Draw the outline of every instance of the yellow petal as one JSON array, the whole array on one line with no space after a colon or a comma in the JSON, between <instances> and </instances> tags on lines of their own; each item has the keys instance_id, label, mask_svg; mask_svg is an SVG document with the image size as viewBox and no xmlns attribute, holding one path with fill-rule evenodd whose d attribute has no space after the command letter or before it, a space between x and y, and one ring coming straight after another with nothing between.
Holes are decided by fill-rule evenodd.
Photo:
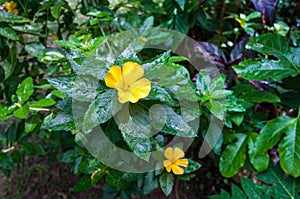
<instances>
[{"instance_id":1,"label":"yellow petal","mask_svg":"<svg viewBox=\"0 0 300 199\"><path fill-rule=\"evenodd\" d=\"M5 5L5 7L7 10L11 10L15 8L16 7L16 3L14 1L9 1L11 2L7 2Z\"/></svg>"},{"instance_id":2,"label":"yellow petal","mask_svg":"<svg viewBox=\"0 0 300 199\"><path fill-rule=\"evenodd\" d=\"M172 170L174 174L178 175L182 175L184 173L184 169L174 164L172 164Z\"/></svg>"},{"instance_id":3,"label":"yellow petal","mask_svg":"<svg viewBox=\"0 0 300 199\"><path fill-rule=\"evenodd\" d=\"M139 79L144 75L144 69L138 63L132 62L125 62L122 68L122 72L124 80L125 85L131 86L129 85L131 85Z\"/></svg>"},{"instance_id":4,"label":"yellow petal","mask_svg":"<svg viewBox=\"0 0 300 199\"><path fill-rule=\"evenodd\" d=\"M105 82L107 86L111 88L115 88L117 84L121 79L122 81L122 75L121 68L118 66L112 66L109 70L105 77Z\"/></svg>"},{"instance_id":5,"label":"yellow petal","mask_svg":"<svg viewBox=\"0 0 300 199\"><path fill-rule=\"evenodd\" d=\"M171 147L167 147L164 153L164 155L168 160L172 161L173 157L173 148Z\"/></svg>"},{"instance_id":6,"label":"yellow petal","mask_svg":"<svg viewBox=\"0 0 300 199\"><path fill-rule=\"evenodd\" d=\"M124 91L121 89L119 90L118 88L118 101L121 103L125 103L130 101L135 97L131 94L132 93L128 91Z\"/></svg>"},{"instance_id":7,"label":"yellow petal","mask_svg":"<svg viewBox=\"0 0 300 199\"><path fill-rule=\"evenodd\" d=\"M163 164L164 167L168 167L173 163L169 160L165 160L164 159Z\"/></svg>"},{"instance_id":8,"label":"yellow petal","mask_svg":"<svg viewBox=\"0 0 300 199\"><path fill-rule=\"evenodd\" d=\"M179 166L187 167L188 165L188 159L179 159L175 161L174 164L178 165Z\"/></svg>"},{"instance_id":9,"label":"yellow petal","mask_svg":"<svg viewBox=\"0 0 300 199\"><path fill-rule=\"evenodd\" d=\"M151 83L148 79L144 78L142 78L135 82L131 85L130 85L129 89L132 94L134 97L130 102L134 103L138 100L142 98L144 98L148 96L151 90Z\"/></svg>"},{"instance_id":10,"label":"yellow petal","mask_svg":"<svg viewBox=\"0 0 300 199\"><path fill-rule=\"evenodd\" d=\"M185 153L183 152L184 151L179 148L177 146L174 150L174 154L173 155L174 161L184 157Z\"/></svg>"},{"instance_id":11,"label":"yellow petal","mask_svg":"<svg viewBox=\"0 0 300 199\"><path fill-rule=\"evenodd\" d=\"M167 171L167 172L171 172L172 166L172 164L170 165L166 167L165 167Z\"/></svg>"}]
</instances>

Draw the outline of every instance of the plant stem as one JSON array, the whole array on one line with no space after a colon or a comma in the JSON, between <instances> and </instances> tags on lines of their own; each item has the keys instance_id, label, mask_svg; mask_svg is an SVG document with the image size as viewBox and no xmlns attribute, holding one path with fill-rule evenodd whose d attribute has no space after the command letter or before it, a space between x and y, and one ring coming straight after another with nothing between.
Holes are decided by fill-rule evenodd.
<instances>
[{"instance_id":1,"label":"plant stem","mask_svg":"<svg viewBox=\"0 0 300 199\"><path fill-rule=\"evenodd\" d=\"M38 111L52 111L50 109L42 108L35 108L31 107L28 109Z\"/></svg>"}]
</instances>

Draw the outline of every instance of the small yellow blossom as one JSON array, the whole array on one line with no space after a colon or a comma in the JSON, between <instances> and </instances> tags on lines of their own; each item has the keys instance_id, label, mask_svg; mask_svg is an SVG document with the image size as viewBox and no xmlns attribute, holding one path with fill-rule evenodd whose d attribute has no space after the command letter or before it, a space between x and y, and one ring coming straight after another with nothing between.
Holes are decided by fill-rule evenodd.
<instances>
[{"instance_id":1,"label":"small yellow blossom","mask_svg":"<svg viewBox=\"0 0 300 199\"><path fill-rule=\"evenodd\" d=\"M170 147L169 147L165 149L164 155L167 160L164 160L163 163L164 167L166 168L167 172L171 172L171 169L173 173L177 175L181 175L184 173L184 169L181 167L187 167L188 165L188 159L181 159L184 157L185 153L180 148L176 147L174 149Z\"/></svg>"},{"instance_id":2,"label":"small yellow blossom","mask_svg":"<svg viewBox=\"0 0 300 199\"><path fill-rule=\"evenodd\" d=\"M136 103L139 99L147 97L149 95L151 88L151 82L146 78L142 78L144 74L144 69L138 63L132 62L125 62L122 68L122 70L120 66L112 66L108 72L105 77L105 82L108 87L117 89L118 91L118 99L120 103L125 103L127 102Z\"/></svg>"},{"instance_id":3,"label":"small yellow blossom","mask_svg":"<svg viewBox=\"0 0 300 199\"><path fill-rule=\"evenodd\" d=\"M9 12L11 12L17 15L19 12L17 9L15 9L17 5L14 1L9 1L11 2L7 2L5 5L5 9Z\"/></svg>"}]
</instances>

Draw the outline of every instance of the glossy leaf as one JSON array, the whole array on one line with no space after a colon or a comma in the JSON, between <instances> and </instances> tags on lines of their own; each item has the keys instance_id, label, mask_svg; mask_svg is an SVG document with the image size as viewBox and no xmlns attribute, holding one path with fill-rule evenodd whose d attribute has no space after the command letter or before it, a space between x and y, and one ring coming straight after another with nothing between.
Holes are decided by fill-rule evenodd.
<instances>
[{"instance_id":1,"label":"glossy leaf","mask_svg":"<svg viewBox=\"0 0 300 199\"><path fill-rule=\"evenodd\" d=\"M269 27L273 26L274 22L275 22L276 14L275 1L273 0L251 0L251 1L254 5L257 11L259 11L264 17L265 22Z\"/></svg>"},{"instance_id":2,"label":"glossy leaf","mask_svg":"<svg viewBox=\"0 0 300 199\"><path fill-rule=\"evenodd\" d=\"M2 21L10 23L22 23L29 22L30 20L19 15L16 15L10 12L5 12L7 11L0 10L0 21Z\"/></svg>"},{"instance_id":3,"label":"glossy leaf","mask_svg":"<svg viewBox=\"0 0 300 199\"><path fill-rule=\"evenodd\" d=\"M92 77L88 76L62 76L54 78L49 78L47 79L50 84L54 87L60 91L77 100L82 101L90 101L94 100L98 93L99 84L98 80Z\"/></svg>"},{"instance_id":4,"label":"glossy leaf","mask_svg":"<svg viewBox=\"0 0 300 199\"><path fill-rule=\"evenodd\" d=\"M225 54L224 53L224 52L215 45L207 42L199 42L194 48L196 52L198 52L202 54L204 60L210 62L211 64L215 64L218 66L222 66L222 68L227 61Z\"/></svg>"},{"instance_id":5,"label":"glossy leaf","mask_svg":"<svg viewBox=\"0 0 300 199\"><path fill-rule=\"evenodd\" d=\"M68 114L62 112L62 113L57 114L55 118L54 118L49 122L43 126L43 128L48 130L55 131L69 131L73 129L75 129L75 125L72 116Z\"/></svg>"},{"instance_id":6,"label":"glossy leaf","mask_svg":"<svg viewBox=\"0 0 300 199\"><path fill-rule=\"evenodd\" d=\"M247 141L248 136L245 134L239 133L235 133L237 134L232 135L236 140L232 143L226 146L226 147L221 156L219 165L221 174L226 177L231 177L237 173L239 169L243 166L246 159L246 153Z\"/></svg>"},{"instance_id":7,"label":"glossy leaf","mask_svg":"<svg viewBox=\"0 0 300 199\"><path fill-rule=\"evenodd\" d=\"M28 52L31 55L38 58L42 59L45 55L46 53L46 49L42 43L35 42L33 43L29 43L25 45L25 49L27 53Z\"/></svg>"},{"instance_id":8,"label":"glossy leaf","mask_svg":"<svg viewBox=\"0 0 300 199\"><path fill-rule=\"evenodd\" d=\"M110 89L106 91L106 92L98 94L95 99L90 105L86 113L85 114L83 122L83 131L86 131L93 128L98 125L103 123L107 121L112 117L115 112L116 114L116 111L112 110L118 107L116 99L117 94L114 89Z\"/></svg>"},{"instance_id":9,"label":"glossy leaf","mask_svg":"<svg viewBox=\"0 0 300 199\"><path fill-rule=\"evenodd\" d=\"M20 107L15 111L14 112L14 116L18 117L16 118L20 118L22 119L27 118L27 117L29 113L29 107L26 103L25 105L23 105Z\"/></svg>"},{"instance_id":10,"label":"glossy leaf","mask_svg":"<svg viewBox=\"0 0 300 199\"><path fill-rule=\"evenodd\" d=\"M249 47L254 50L266 55L271 55L276 57L280 60L259 59L255 60L247 60L242 62L237 66L233 67L237 74L242 77L249 80L255 80L259 81L268 78L270 78L276 81L280 80L286 77L290 76L294 77L300 74L300 60L298 56L297 56L300 52L300 48L294 48L289 46L286 40L283 36L276 34L265 34L258 37L252 38L248 43Z\"/></svg>"},{"instance_id":11,"label":"glossy leaf","mask_svg":"<svg viewBox=\"0 0 300 199\"><path fill-rule=\"evenodd\" d=\"M257 103L266 102L273 103L280 102L280 98L276 95L270 92L264 91L265 90L260 90L251 85L241 84L242 85L238 85L232 88L232 90L237 97L244 99L249 102L253 103Z\"/></svg>"},{"instance_id":12,"label":"glossy leaf","mask_svg":"<svg viewBox=\"0 0 300 199\"><path fill-rule=\"evenodd\" d=\"M12 28L8 27L0 27L0 35L9 39L14 40L18 40L18 37L16 33Z\"/></svg>"},{"instance_id":13,"label":"glossy leaf","mask_svg":"<svg viewBox=\"0 0 300 199\"><path fill-rule=\"evenodd\" d=\"M299 178L294 178L290 176L287 177L284 173L280 168L281 167L277 166L275 167L271 167L265 172L258 175L259 179L266 183L270 184L275 185L273 188L273 195L271 195L275 198L299 198L300 184Z\"/></svg>"},{"instance_id":14,"label":"glossy leaf","mask_svg":"<svg viewBox=\"0 0 300 199\"><path fill-rule=\"evenodd\" d=\"M165 172L165 173L162 174L159 179L161 189L162 189L166 196L168 196L172 191L174 182L174 178L173 174Z\"/></svg>"},{"instance_id":15,"label":"glossy leaf","mask_svg":"<svg viewBox=\"0 0 300 199\"><path fill-rule=\"evenodd\" d=\"M20 83L16 92L19 102L20 103L22 104L28 100L31 95L32 95L34 91L33 80L31 77L29 77L25 79Z\"/></svg>"},{"instance_id":16,"label":"glossy leaf","mask_svg":"<svg viewBox=\"0 0 300 199\"><path fill-rule=\"evenodd\" d=\"M188 174L196 171L201 168L202 165L199 163L191 159L188 159L188 167L184 168L184 174Z\"/></svg>"},{"instance_id":17,"label":"glossy leaf","mask_svg":"<svg viewBox=\"0 0 300 199\"><path fill-rule=\"evenodd\" d=\"M279 142L279 148L280 164L283 170L287 173L295 177L300 177L300 169L298 166L300 163L300 118L291 118L287 116L281 116L266 123L265 127L261 131L257 139L255 151L256 154L259 155L266 153L270 149ZM281 141L280 140L283 135L285 135Z\"/></svg>"},{"instance_id":18,"label":"glossy leaf","mask_svg":"<svg viewBox=\"0 0 300 199\"><path fill-rule=\"evenodd\" d=\"M30 107L40 108L45 107L51 106L55 104L56 103L53 99L49 98L45 98L38 101L34 102L31 102L29 103Z\"/></svg>"}]
</instances>

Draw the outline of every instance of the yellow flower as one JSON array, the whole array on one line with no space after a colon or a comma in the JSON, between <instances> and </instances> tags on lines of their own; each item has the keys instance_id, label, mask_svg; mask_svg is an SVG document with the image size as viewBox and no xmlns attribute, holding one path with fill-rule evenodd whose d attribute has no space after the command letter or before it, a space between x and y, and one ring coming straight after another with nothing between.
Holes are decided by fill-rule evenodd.
<instances>
[{"instance_id":1,"label":"yellow flower","mask_svg":"<svg viewBox=\"0 0 300 199\"><path fill-rule=\"evenodd\" d=\"M185 153L180 148L176 147L174 149L170 147L169 147L165 150L164 155L167 160L164 160L163 163L164 167L166 168L167 172L171 172L171 169L173 173L177 175L181 175L184 173L184 169L181 167L187 167L188 165L188 159L181 159L184 157Z\"/></svg>"},{"instance_id":2,"label":"yellow flower","mask_svg":"<svg viewBox=\"0 0 300 199\"><path fill-rule=\"evenodd\" d=\"M147 97L149 95L151 88L151 82L146 78L141 78L144 74L144 69L138 63L132 62L127 62L123 64L122 70L120 66L112 66L108 72L105 77L105 82L108 87L117 89L118 91L118 99L120 103L125 103L127 102L136 103L139 99Z\"/></svg>"},{"instance_id":3,"label":"yellow flower","mask_svg":"<svg viewBox=\"0 0 300 199\"><path fill-rule=\"evenodd\" d=\"M17 15L19 12L17 9L14 8L18 5L13 1L9 1L11 2L7 2L5 5L6 10L9 12L11 12Z\"/></svg>"}]
</instances>

